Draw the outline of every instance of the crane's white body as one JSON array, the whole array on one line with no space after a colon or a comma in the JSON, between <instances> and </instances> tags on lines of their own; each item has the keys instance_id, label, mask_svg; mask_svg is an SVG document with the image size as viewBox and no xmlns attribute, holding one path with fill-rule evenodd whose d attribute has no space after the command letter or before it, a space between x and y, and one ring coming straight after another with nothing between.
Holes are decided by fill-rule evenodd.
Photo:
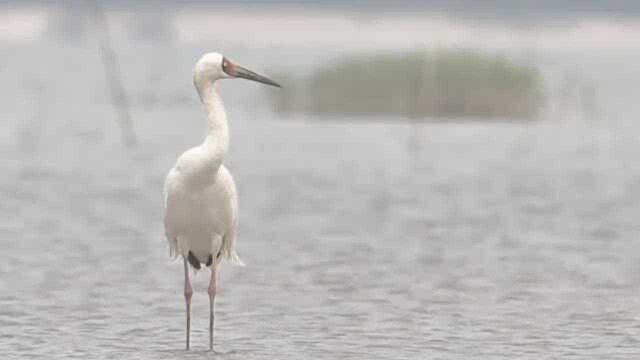
<instances>
[{"instance_id":1,"label":"crane's white body","mask_svg":"<svg viewBox=\"0 0 640 360\"><path fill-rule=\"evenodd\" d=\"M186 307L186 349L190 348L191 301L193 293L190 277L189 264L196 269L200 269L202 263L211 268L211 276L208 292L210 301L209 346L213 351L214 311L214 301L217 289L217 277L219 264L223 260L242 265L235 249L238 214L238 205L236 189L232 176L223 164L229 145L229 134L226 114L221 100L215 88L215 82L220 79L229 78L243 78L273 86L281 87L276 82L233 63L219 53L208 53L201 57L194 69L194 84L207 113L208 127L207 136L202 144L190 149L181 155L165 180L164 193L164 225L172 256L182 256L184 267L184 292Z\"/></svg>"},{"instance_id":2,"label":"crane's white body","mask_svg":"<svg viewBox=\"0 0 640 360\"><path fill-rule=\"evenodd\" d=\"M185 258L190 251L201 263L206 263L211 254L217 264L222 258L237 264L242 264L235 249L235 241L238 216L237 199L235 184L231 175L222 162L227 152L229 139L227 121L224 108L212 82L204 91L202 98L208 117L208 135L202 144L183 153L169 173L165 182L165 232L170 245L170 251L173 256L181 255Z\"/></svg>"}]
</instances>

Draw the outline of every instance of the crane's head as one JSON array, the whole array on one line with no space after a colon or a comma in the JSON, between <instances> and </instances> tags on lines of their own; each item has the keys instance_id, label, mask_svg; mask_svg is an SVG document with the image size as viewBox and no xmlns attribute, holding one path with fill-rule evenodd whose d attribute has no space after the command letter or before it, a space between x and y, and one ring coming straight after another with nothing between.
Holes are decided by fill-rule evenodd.
<instances>
[{"instance_id":1,"label":"crane's head","mask_svg":"<svg viewBox=\"0 0 640 360\"><path fill-rule=\"evenodd\" d=\"M194 69L194 83L199 89L205 82L212 82L220 79L233 78L242 78L277 87L281 87L278 83L264 76L258 74L234 63L219 53L212 52L204 55L197 62Z\"/></svg>"}]
</instances>

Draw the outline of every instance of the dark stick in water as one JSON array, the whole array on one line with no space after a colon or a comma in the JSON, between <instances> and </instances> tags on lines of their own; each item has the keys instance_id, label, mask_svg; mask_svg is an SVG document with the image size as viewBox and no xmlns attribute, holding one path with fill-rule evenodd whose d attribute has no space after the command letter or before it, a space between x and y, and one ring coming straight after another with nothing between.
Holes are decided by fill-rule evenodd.
<instances>
[{"instance_id":1,"label":"dark stick in water","mask_svg":"<svg viewBox=\"0 0 640 360\"><path fill-rule=\"evenodd\" d=\"M95 1L93 4L101 56L105 70L106 77L110 88L113 106L118 114L117 118L121 129L124 144L128 147L136 146L137 138L133 126L129 108L129 103L122 80L119 66L116 55L110 40L108 23L104 9Z\"/></svg>"}]
</instances>

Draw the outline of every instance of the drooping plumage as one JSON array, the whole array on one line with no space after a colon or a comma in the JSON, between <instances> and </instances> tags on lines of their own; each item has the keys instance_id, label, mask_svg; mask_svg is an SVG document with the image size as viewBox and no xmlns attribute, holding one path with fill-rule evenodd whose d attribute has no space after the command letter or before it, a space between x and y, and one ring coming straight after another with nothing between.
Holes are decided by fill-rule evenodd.
<instances>
[{"instance_id":1,"label":"drooping plumage","mask_svg":"<svg viewBox=\"0 0 640 360\"><path fill-rule=\"evenodd\" d=\"M188 257L190 252L201 263L208 263L210 255L214 259L214 263L218 263L223 259L236 264L243 264L235 249L235 241L238 212L237 207L237 196L234 182L228 170L222 164L217 170L211 181L201 183L193 178L178 160L178 165L171 170L165 183L165 199L166 203L165 222L166 235L170 244L170 255Z\"/></svg>"}]
</instances>

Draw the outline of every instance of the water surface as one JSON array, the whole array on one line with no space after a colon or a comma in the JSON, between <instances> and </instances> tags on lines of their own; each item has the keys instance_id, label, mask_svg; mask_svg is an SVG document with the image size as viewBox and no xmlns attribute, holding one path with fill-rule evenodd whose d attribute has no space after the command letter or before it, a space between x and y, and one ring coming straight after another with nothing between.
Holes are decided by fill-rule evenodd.
<instances>
[{"instance_id":1,"label":"water surface","mask_svg":"<svg viewBox=\"0 0 640 360\"><path fill-rule=\"evenodd\" d=\"M184 311L181 262L170 261L161 223L161 190L164 177L179 153L203 139L204 120L189 79L192 60L203 48L158 49L141 46L122 59L140 146L130 151L122 147L96 52L83 46L68 45L3 48L2 103L0 234L0 348L5 358L222 359L306 358L345 359L495 359L586 358L631 359L640 348L640 226L640 177L638 128L630 122L577 124L558 120L531 124L487 123L415 124L389 119L326 122L301 117L281 120L245 91L254 84L222 84L231 120L231 151L227 164L239 185L241 221L238 247L246 268L223 266L217 306L216 354L206 353L208 323L207 274L196 276L193 316L192 352L184 353ZM50 54L45 67L37 55L45 51ZM258 61L258 52L236 51ZM9 70L16 67L31 70L22 74Z\"/></svg>"}]
</instances>

